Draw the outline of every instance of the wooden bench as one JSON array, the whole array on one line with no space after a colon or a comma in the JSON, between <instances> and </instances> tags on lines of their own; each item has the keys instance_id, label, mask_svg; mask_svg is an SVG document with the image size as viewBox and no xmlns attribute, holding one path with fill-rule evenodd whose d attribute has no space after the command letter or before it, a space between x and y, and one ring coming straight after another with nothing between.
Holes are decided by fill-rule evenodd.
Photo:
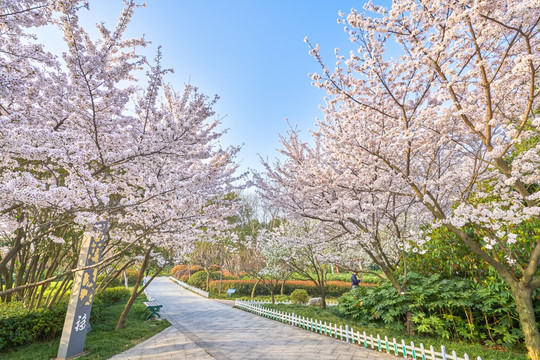
<instances>
[{"instance_id":1,"label":"wooden bench","mask_svg":"<svg viewBox=\"0 0 540 360\"><path fill-rule=\"evenodd\" d=\"M160 314L159 316L159 311L162 307L163 305L158 304L156 301L150 301L142 303L150 310L151 313L147 316L146 320L147 320L155 314L156 315L161 318Z\"/></svg>"},{"instance_id":2,"label":"wooden bench","mask_svg":"<svg viewBox=\"0 0 540 360\"><path fill-rule=\"evenodd\" d=\"M236 291L236 289L227 289L228 297L231 297L233 293L237 292Z\"/></svg>"}]
</instances>

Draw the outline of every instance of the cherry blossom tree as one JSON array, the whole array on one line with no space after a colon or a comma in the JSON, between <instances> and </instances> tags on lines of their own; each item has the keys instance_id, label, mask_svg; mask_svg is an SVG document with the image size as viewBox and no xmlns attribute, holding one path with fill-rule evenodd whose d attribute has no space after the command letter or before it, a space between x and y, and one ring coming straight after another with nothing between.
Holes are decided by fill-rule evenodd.
<instances>
[{"instance_id":1,"label":"cherry blossom tree","mask_svg":"<svg viewBox=\"0 0 540 360\"><path fill-rule=\"evenodd\" d=\"M301 140L297 129L291 129L286 137L282 137L284 162L264 163L266 169L265 178L259 175L255 176L262 197L273 206L279 207L291 216L314 219L339 226L348 236L333 237L335 245L347 249L337 262L357 270L362 255L353 260L352 255L358 255L358 250L365 254L381 269L385 276L383 280L389 280L398 294L405 295L407 287L407 263L406 254L411 248L416 249L424 242L418 235L422 217L422 209L416 200L394 193L377 190L376 186L394 187L393 180L379 177L375 171L368 177L354 169L352 162L347 164L345 168L331 156L331 152L325 149L320 137L314 139L315 145L311 146ZM412 322L408 321L407 331L412 332ZM397 272L401 272L402 280L399 281Z\"/></svg>"},{"instance_id":2,"label":"cherry blossom tree","mask_svg":"<svg viewBox=\"0 0 540 360\"><path fill-rule=\"evenodd\" d=\"M5 288L0 294L6 302L9 296L63 278L73 274L79 237L86 226L100 220L107 220L111 224L101 265L113 264L121 256L138 252L142 257L143 270L153 257L163 265L162 253L157 248L180 252L208 229L218 232L230 227L225 219L234 213L234 203L225 195L237 190L234 157L239 148L221 149L216 142L223 133L217 130L219 122L211 119L216 98L210 98L188 85L181 94L163 83L163 76L170 70L161 68L159 50L153 66L138 52L138 48L146 45L145 39L124 39L123 35L137 4L128 0L113 31L99 23L100 39L94 41L79 24L78 18L85 3L79 1L25 2L5 2L0 5L0 25L3 30L0 40L0 148L2 163L0 170L0 224L3 246L0 259L0 275ZM30 27L54 24L62 30L68 51L59 59L46 51L31 34ZM147 69L147 89L135 85L135 70ZM37 281L44 273L34 269L51 268L45 280ZM14 271L21 280L13 287L10 279ZM136 286L126 310L139 292ZM44 249L52 249L47 257Z\"/></svg>"},{"instance_id":3,"label":"cherry blossom tree","mask_svg":"<svg viewBox=\"0 0 540 360\"><path fill-rule=\"evenodd\" d=\"M540 337L533 308L532 294L539 286L540 238L533 232L518 232L519 228L539 220L540 213L538 188L540 171L539 119L533 110L539 107L540 25L540 4L536 1L493 1L469 0L424 2L413 0L400 0L387 9L368 3L365 8L372 16L353 10L341 18L351 41L357 49L346 56L336 50L337 62L333 71L325 66L317 46L312 46L312 53L322 66L322 73L311 75L315 84L328 92L324 120L320 121L315 135L329 158L346 178L352 173L372 183L371 190L412 198L423 205L439 226L446 226L473 252L495 269L508 285L515 300L530 359L540 359ZM387 53L397 46L401 52L392 58Z\"/></svg>"},{"instance_id":4,"label":"cherry blossom tree","mask_svg":"<svg viewBox=\"0 0 540 360\"><path fill-rule=\"evenodd\" d=\"M292 218L282 222L280 226L265 234L266 253L272 254L269 258L273 260L269 263L277 263L283 274L287 267L290 272L297 272L312 281L319 291L322 301L322 307L326 309L326 293L327 281L326 276L329 268L339 259L342 252L351 250L344 247L342 242L334 241L338 238L347 237L348 233L341 228L330 223L307 219L297 218Z\"/></svg>"},{"instance_id":5,"label":"cherry blossom tree","mask_svg":"<svg viewBox=\"0 0 540 360\"><path fill-rule=\"evenodd\" d=\"M287 260L290 256L290 249L284 246L272 236L268 236L270 233L266 231L260 236L260 240L257 245L258 252L264 260L264 264L257 274L257 278L260 279L260 283L270 292L271 298L271 302L275 304L275 292L279 287L281 282L282 287L293 270L288 265Z\"/></svg>"}]
</instances>

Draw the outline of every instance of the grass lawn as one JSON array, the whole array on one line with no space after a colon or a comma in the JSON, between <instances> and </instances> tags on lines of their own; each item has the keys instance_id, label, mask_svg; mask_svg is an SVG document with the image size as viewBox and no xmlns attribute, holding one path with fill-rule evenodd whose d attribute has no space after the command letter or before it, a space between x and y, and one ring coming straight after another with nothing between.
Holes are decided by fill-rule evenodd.
<instances>
[{"instance_id":1,"label":"grass lawn","mask_svg":"<svg viewBox=\"0 0 540 360\"><path fill-rule=\"evenodd\" d=\"M326 310L318 307L299 305L273 304L265 304L264 307L270 308L289 313L295 313L295 315L320 320L324 322L345 326L348 325L356 331L364 332L368 335L370 334L376 337L378 333L383 339L385 335L390 339L395 338L399 341L403 338L409 345L412 340L417 347L422 342L427 349L432 344L436 350L440 351L440 346L444 345L448 352L455 350L459 357L463 357L464 352L468 354L470 359L476 359L478 355L484 360L528 360L524 350L515 349L509 350L499 350L487 348L481 345L420 336L407 336L398 331L393 331L382 328L359 326L357 322L351 319L341 317L337 310L330 307Z\"/></svg>"},{"instance_id":2,"label":"grass lawn","mask_svg":"<svg viewBox=\"0 0 540 360\"><path fill-rule=\"evenodd\" d=\"M107 359L134 346L139 343L162 331L170 325L167 320L158 321L154 320L144 321L148 313L143 303L145 296L140 296L135 302L133 306L123 329L118 331L113 330L125 303L121 302L113 305L106 308L92 326L92 331L87 335L86 344L87 355L76 358L81 360L100 359ZM0 354L0 359L19 360L27 359L40 360L56 359L60 338L51 341L33 343L28 345L18 347Z\"/></svg>"}]
</instances>

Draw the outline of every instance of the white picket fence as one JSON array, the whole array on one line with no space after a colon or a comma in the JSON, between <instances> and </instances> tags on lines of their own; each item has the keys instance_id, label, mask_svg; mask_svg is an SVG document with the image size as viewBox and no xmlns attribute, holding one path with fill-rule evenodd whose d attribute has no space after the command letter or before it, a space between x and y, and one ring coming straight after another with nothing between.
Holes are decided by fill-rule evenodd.
<instances>
[{"instance_id":1,"label":"white picket fence","mask_svg":"<svg viewBox=\"0 0 540 360\"><path fill-rule=\"evenodd\" d=\"M249 302L258 305L267 304L271 304L271 301L269 300L246 300ZM326 305L329 306L337 306L339 302L335 301L326 301ZM274 304L294 304L289 300L285 301L275 301Z\"/></svg>"},{"instance_id":2,"label":"white picket fence","mask_svg":"<svg viewBox=\"0 0 540 360\"><path fill-rule=\"evenodd\" d=\"M175 282L183 287L196 293L207 298L209 297L209 292L204 291L198 288L192 286L186 283L174 278L175 277L170 276L169 279Z\"/></svg>"},{"instance_id":3,"label":"white picket fence","mask_svg":"<svg viewBox=\"0 0 540 360\"><path fill-rule=\"evenodd\" d=\"M248 311L254 314L295 326L348 342L383 352L386 352L400 357L427 360L470 360L469 356L465 353L463 358L457 356L456 352L447 353L445 347L441 346L440 352L436 351L431 345L428 350L422 343L418 348L412 341L408 345L402 338L400 342L393 338L391 342L386 335L383 340L380 336L366 335L366 332L361 333L346 325L344 329L341 325L333 324L298 316L293 313L287 313L262 307L260 303L249 301L235 300L235 307ZM480 356L475 360L482 360Z\"/></svg>"}]
</instances>

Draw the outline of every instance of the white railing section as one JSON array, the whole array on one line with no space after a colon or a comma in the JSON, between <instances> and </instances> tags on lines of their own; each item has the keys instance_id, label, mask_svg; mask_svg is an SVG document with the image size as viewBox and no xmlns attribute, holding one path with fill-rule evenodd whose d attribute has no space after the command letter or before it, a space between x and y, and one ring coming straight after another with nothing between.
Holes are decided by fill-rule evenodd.
<instances>
[{"instance_id":1,"label":"white railing section","mask_svg":"<svg viewBox=\"0 0 540 360\"><path fill-rule=\"evenodd\" d=\"M192 286L186 283L174 278L175 277L170 276L169 279L177 283L183 287L196 293L207 298L209 297L209 292L204 291L198 288Z\"/></svg>"},{"instance_id":2,"label":"white railing section","mask_svg":"<svg viewBox=\"0 0 540 360\"><path fill-rule=\"evenodd\" d=\"M464 357L458 357L455 350L448 354L444 346L441 346L440 352L435 350L432 345L426 349L422 343L417 347L412 341L407 345L403 339L399 342L394 337L391 341L385 336L383 340L380 336L366 335L365 331L361 333L346 325L344 329L342 325L333 324L298 316L293 313L287 313L272 309L262 307L260 303L249 301L235 300L235 307L248 311L257 315L261 316L305 329L361 346L392 354L400 357L427 360L471 360L465 352ZM480 356L475 360L482 360Z\"/></svg>"}]
</instances>

